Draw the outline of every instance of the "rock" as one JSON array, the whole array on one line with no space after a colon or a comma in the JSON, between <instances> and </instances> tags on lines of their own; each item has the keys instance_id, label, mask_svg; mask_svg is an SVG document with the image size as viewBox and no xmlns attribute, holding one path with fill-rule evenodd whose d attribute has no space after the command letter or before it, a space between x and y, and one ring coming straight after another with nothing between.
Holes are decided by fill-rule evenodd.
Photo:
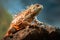
<instances>
[{"instance_id":1,"label":"rock","mask_svg":"<svg viewBox=\"0 0 60 40\"><path fill-rule=\"evenodd\" d=\"M53 26L51 27L48 25L49 26L45 25L45 27L41 27L37 25L35 26L29 26L29 28L27 28L20 30L11 36L3 38L2 40L60 40L60 30L59 32L60 29L53 28Z\"/></svg>"}]
</instances>

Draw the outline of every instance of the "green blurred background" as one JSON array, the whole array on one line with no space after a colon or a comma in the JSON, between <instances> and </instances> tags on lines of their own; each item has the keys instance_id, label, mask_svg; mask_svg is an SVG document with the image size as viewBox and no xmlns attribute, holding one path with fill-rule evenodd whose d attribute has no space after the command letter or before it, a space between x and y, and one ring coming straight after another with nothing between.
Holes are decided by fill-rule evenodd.
<instances>
[{"instance_id":1,"label":"green blurred background","mask_svg":"<svg viewBox=\"0 0 60 40\"><path fill-rule=\"evenodd\" d=\"M11 13L10 15L7 10L2 7L4 6L0 5L0 40L6 32L12 19Z\"/></svg>"}]
</instances>

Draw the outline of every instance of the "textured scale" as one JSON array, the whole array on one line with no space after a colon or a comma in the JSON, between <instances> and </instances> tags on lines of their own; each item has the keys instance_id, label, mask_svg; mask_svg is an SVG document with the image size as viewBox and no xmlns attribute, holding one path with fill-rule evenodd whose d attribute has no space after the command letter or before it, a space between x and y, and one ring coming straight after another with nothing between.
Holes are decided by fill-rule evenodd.
<instances>
[{"instance_id":1,"label":"textured scale","mask_svg":"<svg viewBox=\"0 0 60 40\"><path fill-rule=\"evenodd\" d=\"M13 32L20 30L24 28L30 24L34 19L34 17L38 14L40 14L38 13L42 10L43 6L39 4L36 4L29 6L27 9L21 12L13 19L7 32L5 36L10 36L8 35L13 34ZM11 30L16 29L13 31Z\"/></svg>"}]
</instances>

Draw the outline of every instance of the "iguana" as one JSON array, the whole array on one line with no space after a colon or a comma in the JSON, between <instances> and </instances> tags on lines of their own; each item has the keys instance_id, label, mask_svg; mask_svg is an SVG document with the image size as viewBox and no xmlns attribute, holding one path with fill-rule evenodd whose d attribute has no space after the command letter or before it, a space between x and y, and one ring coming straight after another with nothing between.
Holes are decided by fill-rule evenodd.
<instances>
[{"instance_id":1,"label":"iguana","mask_svg":"<svg viewBox=\"0 0 60 40\"><path fill-rule=\"evenodd\" d=\"M42 10L43 6L40 4L35 4L30 6L27 8L27 9L21 12L15 17L11 23L9 28L5 36L9 36L9 35L14 33L15 32L24 28L30 24L31 24L31 23L35 18L36 15L40 13L39 12Z\"/></svg>"}]
</instances>

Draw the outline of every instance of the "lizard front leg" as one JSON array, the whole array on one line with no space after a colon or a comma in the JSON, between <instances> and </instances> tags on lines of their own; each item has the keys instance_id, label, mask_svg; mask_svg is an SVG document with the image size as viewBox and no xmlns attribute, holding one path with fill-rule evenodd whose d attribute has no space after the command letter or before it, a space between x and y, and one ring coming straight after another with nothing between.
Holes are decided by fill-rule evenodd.
<instances>
[{"instance_id":1,"label":"lizard front leg","mask_svg":"<svg viewBox=\"0 0 60 40\"><path fill-rule=\"evenodd\" d=\"M37 15L34 19L34 23L42 25L40 24L43 24L43 22L41 22L37 19Z\"/></svg>"},{"instance_id":2,"label":"lizard front leg","mask_svg":"<svg viewBox=\"0 0 60 40\"><path fill-rule=\"evenodd\" d=\"M43 23L44 22L40 22L37 18L36 16L33 21L33 25L35 26L39 25L37 26L41 26Z\"/></svg>"}]
</instances>

